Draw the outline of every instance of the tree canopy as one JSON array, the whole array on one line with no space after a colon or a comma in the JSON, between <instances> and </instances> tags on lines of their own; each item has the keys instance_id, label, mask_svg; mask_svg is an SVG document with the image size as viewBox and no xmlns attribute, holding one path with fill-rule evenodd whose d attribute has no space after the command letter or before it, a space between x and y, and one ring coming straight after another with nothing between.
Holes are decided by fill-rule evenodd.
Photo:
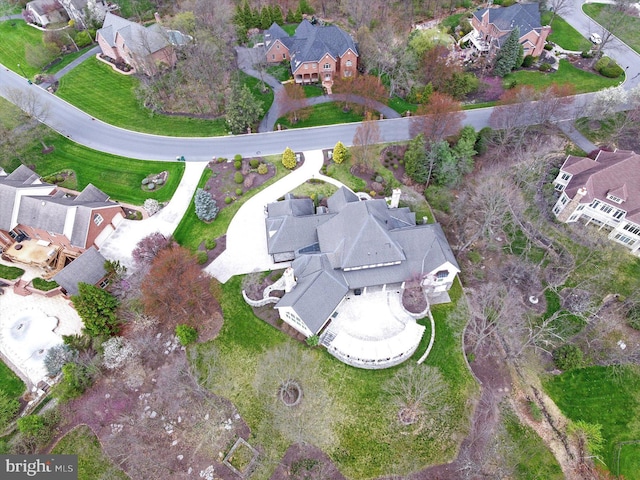
<instances>
[{"instance_id":1,"label":"tree canopy","mask_svg":"<svg viewBox=\"0 0 640 480\"><path fill-rule=\"evenodd\" d=\"M80 283L78 287L80 293L71 297L73 303L76 310L84 323L84 330L90 336L94 337L104 335L112 335L118 333L120 325L116 315L116 310L119 304L118 299L105 290L89 284L84 283Z\"/></svg>"}]
</instances>

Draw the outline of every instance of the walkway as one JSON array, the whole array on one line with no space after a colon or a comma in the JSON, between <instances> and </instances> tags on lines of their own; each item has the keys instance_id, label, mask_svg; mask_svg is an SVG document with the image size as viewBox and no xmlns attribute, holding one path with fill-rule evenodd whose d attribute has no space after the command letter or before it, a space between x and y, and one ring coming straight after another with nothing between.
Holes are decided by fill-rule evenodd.
<instances>
[{"instance_id":1,"label":"walkway","mask_svg":"<svg viewBox=\"0 0 640 480\"><path fill-rule=\"evenodd\" d=\"M97 45L85 52L77 58L64 67L54 75L55 80L59 81L61 77L68 73L73 69L78 66L90 57L93 57L97 54L101 52L100 47ZM39 86L44 89L48 88L52 83L44 83Z\"/></svg>"},{"instance_id":2,"label":"walkway","mask_svg":"<svg viewBox=\"0 0 640 480\"><path fill-rule=\"evenodd\" d=\"M323 163L323 154L321 150L304 152L304 161L303 165L246 201L233 218L227 230L225 251L204 270L224 283L234 275L265 271L275 268L283 268L288 265L281 263L275 265L267 252L267 244L265 226L265 206L283 196L311 178L320 179L339 187L344 185L334 179L318 173Z\"/></svg>"},{"instance_id":3,"label":"walkway","mask_svg":"<svg viewBox=\"0 0 640 480\"><path fill-rule=\"evenodd\" d=\"M558 126L567 137L576 145L587 154L597 149L598 147L580 133L575 127L573 120L568 120L566 121L558 122Z\"/></svg>"}]
</instances>

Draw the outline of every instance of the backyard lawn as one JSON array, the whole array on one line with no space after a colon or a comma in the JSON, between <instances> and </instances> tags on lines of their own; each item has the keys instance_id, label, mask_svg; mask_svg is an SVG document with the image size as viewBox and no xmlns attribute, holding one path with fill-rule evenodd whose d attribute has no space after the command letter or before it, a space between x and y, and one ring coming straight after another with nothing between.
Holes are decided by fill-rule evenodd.
<instances>
[{"instance_id":1,"label":"backyard lawn","mask_svg":"<svg viewBox=\"0 0 640 480\"><path fill-rule=\"evenodd\" d=\"M25 385L22 381L4 362L0 361L0 390L7 394L10 398L18 398L25 392Z\"/></svg>"},{"instance_id":2,"label":"backyard lawn","mask_svg":"<svg viewBox=\"0 0 640 480\"><path fill-rule=\"evenodd\" d=\"M591 42L583 36L563 19L559 16L555 16L551 25L551 33L547 39L566 50L577 51L589 50L592 46ZM547 25L551 16L551 12L546 12L541 15L541 21L542 25Z\"/></svg>"},{"instance_id":3,"label":"backyard lawn","mask_svg":"<svg viewBox=\"0 0 640 480\"><path fill-rule=\"evenodd\" d=\"M134 92L139 80L135 77L122 75L115 72L107 65L91 57L62 78L56 95L91 115L113 125L140 132L175 136L218 136L227 134L226 122L222 120L207 120L176 116L154 115L148 110L140 106ZM94 88L99 81L100 88Z\"/></svg>"},{"instance_id":4,"label":"backyard lawn","mask_svg":"<svg viewBox=\"0 0 640 480\"><path fill-rule=\"evenodd\" d=\"M627 19L629 23L628 28L621 29L621 31L616 33L617 37L638 53L640 53L640 18L629 16ZM583 5L583 11L589 16L595 20L597 20L603 9L609 9L614 7L600 3L589 3ZM594 25L594 31L597 31Z\"/></svg>"},{"instance_id":5,"label":"backyard lawn","mask_svg":"<svg viewBox=\"0 0 640 480\"><path fill-rule=\"evenodd\" d=\"M103 452L98 439L88 426L81 425L65 435L57 444L51 453L56 454L71 454L78 455L78 471L77 476L78 480L93 480L98 479L127 480L129 477L121 470L115 466L107 456Z\"/></svg>"},{"instance_id":6,"label":"backyard lawn","mask_svg":"<svg viewBox=\"0 0 640 480\"><path fill-rule=\"evenodd\" d=\"M21 75L23 74L18 67L19 63L26 74L31 79L39 70L27 64L25 56L25 44L42 46L42 32L34 28L30 27L22 20L9 21L0 22L0 54L0 63L11 70Z\"/></svg>"},{"instance_id":7,"label":"backyard lawn","mask_svg":"<svg viewBox=\"0 0 640 480\"><path fill-rule=\"evenodd\" d=\"M278 347L289 344L303 360L319 368L318 375L326 385L332 404L331 420L336 422L331 428L336 440L326 450L343 474L350 478L372 478L394 471L416 470L430 464L449 461L455 457L459 440L468 429L469 409L468 399L477 392L477 388L464 363L460 347L460 332L453 331L445 318L451 306L438 306L434 311L436 326L436 341L426 364L440 367L449 389L441 400L449 409L419 428L420 434L412 428L401 428L397 423L395 411L390 406L380 387L398 371L415 362L424 351L430 335L428 323L423 340L414 357L401 366L383 370L366 370L350 367L336 360L323 349L312 349L296 342L256 317L240 295L242 277L235 277L217 289L225 320L221 333L215 340L197 346L192 359L199 371L211 381L206 385L214 392L232 401L252 430L249 442L264 452L256 477L268 478L289 444L281 429L286 427L273 418L269 405L272 399L257 393L255 385L260 362ZM455 302L462 292L457 283L450 293ZM213 360L216 365L211 376L206 371ZM315 432L302 431L303 439Z\"/></svg>"},{"instance_id":8,"label":"backyard lawn","mask_svg":"<svg viewBox=\"0 0 640 480\"><path fill-rule=\"evenodd\" d=\"M640 389L640 374L634 369L626 367L622 376L613 376L613 369L618 367L592 367L567 372L547 379L544 384L546 390L565 415L574 421L582 420L592 424L601 424L605 443L600 457L613 475L623 476L627 480L640 480L640 425L638 421L640 417L640 401L637 396Z\"/></svg>"},{"instance_id":9,"label":"backyard lawn","mask_svg":"<svg viewBox=\"0 0 640 480\"><path fill-rule=\"evenodd\" d=\"M609 87L618 85L623 79L623 77L613 79L605 77L595 73L586 72L571 65L569 61L564 59L560 61L560 66L558 71L554 73L546 73L538 71L528 71L522 70L510 73L504 77L505 84L515 80L518 85L529 85L533 86L537 89L543 89L555 84L562 85L569 84L574 86L576 93L585 93L600 90Z\"/></svg>"}]
</instances>

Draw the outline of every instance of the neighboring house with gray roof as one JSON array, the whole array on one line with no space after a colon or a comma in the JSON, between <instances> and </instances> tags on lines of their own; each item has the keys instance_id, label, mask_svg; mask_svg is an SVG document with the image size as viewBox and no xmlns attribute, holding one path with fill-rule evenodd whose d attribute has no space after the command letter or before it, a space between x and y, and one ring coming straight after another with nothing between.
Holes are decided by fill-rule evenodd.
<instances>
[{"instance_id":1,"label":"neighboring house with gray roof","mask_svg":"<svg viewBox=\"0 0 640 480\"><path fill-rule=\"evenodd\" d=\"M84 29L90 27L87 23L89 15L98 20L103 21L107 11L117 9L118 7L102 0L59 0L68 15L70 19L74 20L78 26Z\"/></svg>"},{"instance_id":2,"label":"neighboring house with gray roof","mask_svg":"<svg viewBox=\"0 0 640 480\"><path fill-rule=\"evenodd\" d=\"M476 49L482 53L495 54L503 44L514 29L518 27L520 35L519 42L523 47L525 56L530 55L536 57L541 55L548 36L551 30L550 26L542 26L538 3L518 3L508 7L484 8L475 11L471 20L473 31L466 35L460 42L470 41Z\"/></svg>"},{"instance_id":3,"label":"neighboring house with gray roof","mask_svg":"<svg viewBox=\"0 0 640 480\"><path fill-rule=\"evenodd\" d=\"M169 35L160 25L156 24L146 27L108 12L105 16L103 27L96 34L97 41L103 54L117 63L125 63L149 75L153 75L157 73L162 65L171 68L176 65L177 59L175 51L169 40Z\"/></svg>"},{"instance_id":4,"label":"neighboring house with gray roof","mask_svg":"<svg viewBox=\"0 0 640 480\"><path fill-rule=\"evenodd\" d=\"M609 231L609 238L629 249L633 255L640 256L640 156L632 151L617 150L613 152L600 151L595 159L569 155L562 166L554 182L555 190L560 193L558 200L552 210L558 221L565 223L583 222L587 225L592 224Z\"/></svg>"},{"instance_id":5,"label":"neighboring house with gray roof","mask_svg":"<svg viewBox=\"0 0 640 480\"><path fill-rule=\"evenodd\" d=\"M120 205L111 201L105 193L90 184L76 196L57 189L54 185L43 183L37 174L23 165L11 174L0 170L0 241L5 238L4 246L27 239L32 239L54 247L62 247L65 251L78 254L92 246L99 247L114 230L123 218L123 211Z\"/></svg>"},{"instance_id":6,"label":"neighboring house with gray roof","mask_svg":"<svg viewBox=\"0 0 640 480\"><path fill-rule=\"evenodd\" d=\"M327 328L338 307L349 293L361 294L368 288L400 288L406 281L419 282L427 295L433 297L444 294L451 286L460 269L439 224L416 225L415 213L406 208L389 208L384 199L360 201L356 195L343 186L327 202L327 208L320 207L314 212L309 210L309 199L289 199L268 205L266 222L268 250L275 262L294 260L286 274L290 277L284 295L275 307L284 321L306 336L317 335Z\"/></svg>"},{"instance_id":7,"label":"neighboring house with gray roof","mask_svg":"<svg viewBox=\"0 0 640 480\"><path fill-rule=\"evenodd\" d=\"M329 87L333 84L333 80L338 77L356 77L359 54L355 43L351 36L335 25L323 26L312 25L309 21L303 20L297 28L293 36L289 36L281 27L274 23L264 34L267 63L279 63L285 61L290 61L292 74L296 83L306 84L319 82Z\"/></svg>"},{"instance_id":8,"label":"neighboring house with gray roof","mask_svg":"<svg viewBox=\"0 0 640 480\"><path fill-rule=\"evenodd\" d=\"M103 288L107 285L107 271L105 268L106 259L99 253L95 247L91 247L57 273L52 279L57 282L68 296L76 295L79 293L78 286L81 283L86 283L92 285L98 285Z\"/></svg>"},{"instance_id":9,"label":"neighboring house with gray roof","mask_svg":"<svg viewBox=\"0 0 640 480\"><path fill-rule=\"evenodd\" d=\"M57 0L34 0L29 2L25 6L24 17L27 22L34 23L43 27L46 27L51 24L63 23L67 22L69 18L62 4Z\"/></svg>"}]
</instances>

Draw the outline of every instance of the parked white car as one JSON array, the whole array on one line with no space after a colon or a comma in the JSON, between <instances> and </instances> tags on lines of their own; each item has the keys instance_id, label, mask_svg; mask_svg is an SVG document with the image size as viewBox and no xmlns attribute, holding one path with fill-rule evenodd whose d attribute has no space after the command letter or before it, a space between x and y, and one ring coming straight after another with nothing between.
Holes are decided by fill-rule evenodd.
<instances>
[{"instance_id":1,"label":"parked white car","mask_svg":"<svg viewBox=\"0 0 640 480\"><path fill-rule=\"evenodd\" d=\"M597 44L595 45L601 44L602 40L601 36L597 33L592 33L589 38L592 43Z\"/></svg>"}]
</instances>

